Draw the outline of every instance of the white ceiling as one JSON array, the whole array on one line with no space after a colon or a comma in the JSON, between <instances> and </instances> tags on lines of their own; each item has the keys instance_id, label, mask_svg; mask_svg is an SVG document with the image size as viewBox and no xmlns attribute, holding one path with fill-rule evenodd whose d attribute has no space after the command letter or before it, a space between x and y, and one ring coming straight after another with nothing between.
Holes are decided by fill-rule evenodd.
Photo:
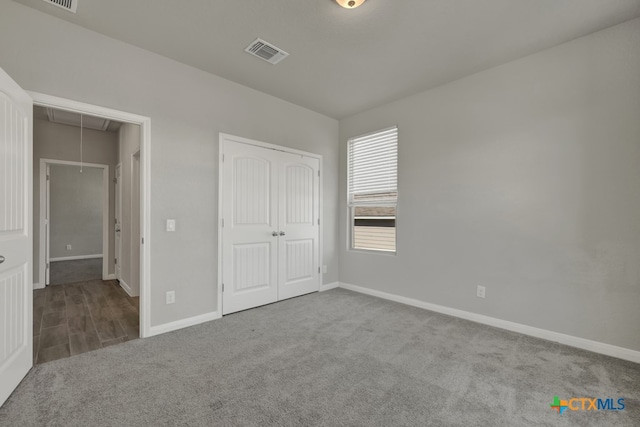
<instances>
[{"instance_id":1,"label":"white ceiling","mask_svg":"<svg viewBox=\"0 0 640 427\"><path fill-rule=\"evenodd\" d=\"M76 16L40 0L15 0L21 3L95 31L176 60L335 118L341 118L527 55L616 24L640 16L640 0L368 0L359 9L347 10L340 7L332 0L107 0L79 0ZM245 49L257 36L288 52L290 56L276 66L244 53Z\"/></svg>"}]
</instances>

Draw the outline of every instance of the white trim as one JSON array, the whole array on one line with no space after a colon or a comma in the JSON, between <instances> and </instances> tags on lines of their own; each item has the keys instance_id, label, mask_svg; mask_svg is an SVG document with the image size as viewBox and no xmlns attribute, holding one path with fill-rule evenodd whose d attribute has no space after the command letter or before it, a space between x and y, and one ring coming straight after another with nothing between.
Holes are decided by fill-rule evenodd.
<instances>
[{"instance_id":1,"label":"white trim","mask_svg":"<svg viewBox=\"0 0 640 427\"><path fill-rule=\"evenodd\" d=\"M353 291L416 307L464 319L519 333L590 351L597 353L622 359L640 364L640 352L633 350L604 343L564 334L513 322L434 304L414 299L341 282L339 287Z\"/></svg>"},{"instance_id":2,"label":"white trim","mask_svg":"<svg viewBox=\"0 0 640 427\"><path fill-rule=\"evenodd\" d=\"M64 257L50 258L50 262L70 261L75 260L96 259L103 258L103 254L95 254L93 255L84 255L74 256ZM105 277L107 276L102 276Z\"/></svg>"},{"instance_id":3,"label":"white trim","mask_svg":"<svg viewBox=\"0 0 640 427\"><path fill-rule=\"evenodd\" d=\"M218 154L218 296L217 313L223 313L222 306L223 293L222 290L222 267L223 261L222 256L223 244L222 240L223 230L222 224L223 220L223 164L224 146L223 141L227 140L288 153L305 156L319 160L319 204L318 208L320 224L318 230L318 266L322 269L324 265L324 244L323 233L325 220L323 212L324 204L324 174L323 155L318 154L283 146L231 135L220 132L218 142L219 147ZM323 290L322 275L320 274L318 280L318 287L317 292Z\"/></svg>"},{"instance_id":4,"label":"white trim","mask_svg":"<svg viewBox=\"0 0 640 427\"><path fill-rule=\"evenodd\" d=\"M279 151L320 159L322 158L322 155L292 148L288 147L250 139L224 133L219 133L219 140L220 142L224 139L230 140L236 142ZM222 157L219 158L222 160Z\"/></svg>"},{"instance_id":5,"label":"white trim","mask_svg":"<svg viewBox=\"0 0 640 427\"><path fill-rule=\"evenodd\" d=\"M148 117L66 99L35 92L26 91L33 100L34 105L59 109L79 113L92 115L126 123L136 124L140 126L141 178L141 213L140 217L141 225L141 235L145 243L140 245L141 257L140 276L140 337L146 337L151 336L151 299L150 254L151 241L150 230L150 195L151 119Z\"/></svg>"},{"instance_id":6,"label":"white trim","mask_svg":"<svg viewBox=\"0 0 640 427\"><path fill-rule=\"evenodd\" d=\"M116 239L117 234L120 233L115 229L118 227L122 228L121 222L122 218L122 164L118 154L119 161L114 168L114 178L116 181L114 192L115 193L117 189L117 194L114 194L114 216L115 220L114 229L114 258L117 260L121 258L122 250L122 234ZM118 274L119 269L121 274L121 268L120 263L114 263L114 270L113 279L119 279ZM120 174L118 177L118 170ZM120 141L120 134L119 139Z\"/></svg>"},{"instance_id":7,"label":"white trim","mask_svg":"<svg viewBox=\"0 0 640 427\"><path fill-rule=\"evenodd\" d=\"M40 282L36 283L33 283L33 288L34 290L39 289L44 289L45 287L45 286L40 284Z\"/></svg>"},{"instance_id":8,"label":"white trim","mask_svg":"<svg viewBox=\"0 0 640 427\"><path fill-rule=\"evenodd\" d=\"M340 282L336 282L338 281L326 284L321 284L319 291L322 292L337 288L340 286Z\"/></svg>"},{"instance_id":9,"label":"white trim","mask_svg":"<svg viewBox=\"0 0 640 427\"><path fill-rule=\"evenodd\" d=\"M221 317L216 311L176 321L167 323L160 325L151 327L148 336L153 336L181 329L203 323L218 319Z\"/></svg>"},{"instance_id":10,"label":"white trim","mask_svg":"<svg viewBox=\"0 0 640 427\"><path fill-rule=\"evenodd\" d=\"M131 180L129 182L129 215L131 218L131 224L129 232L129 241L128 243L130 255L130 263L129 267L130 273L135 269L134 255L136 247L139 247L138 260L138 271L140 274L142 256L141 249L142 227L142 223L138 224L137 229L137 235L134 235L134 222L135 218L133 214L134 201L136 193L140 198L141 192L142 179L140 175L141 169L141 151L138 150L131 154L130 171ZM137 294L131 287L128 293L131 296L139 296L141 287L140 276L138 278ZM138 203L138 217L141 213L141 203ZM138 177L136 179L134 171L137 166ZM134 282L133 274L129 274L131 281ZM137 179L137 188L133 185ZM122 242L122 238L119 240Z\"/></svg>"},{"instance_id":11,"label":"white trim","mask_svg":"<svg viewBox=\"0 0 640 427\"><path fill-rule=\"evenodd\" d=\"M115 280L116 278L115 274L109 274L102 280Z\"/></svg>"},{"instance_id":12,"label":"white trim","mask_svg":"<svg viewBox=\"0 0 640 427\"><path fill-rule=\"evenodd\" d=\"M131 288L124 280L120 279L118 280L120 285L130 297L136 296L133 293Z\"/></svg>"},{"instance_id":13,"label":"white trim","mask_svg":"<svg viewBox=\"0 0 640 427\"><path fill-rule=\"evenodd\" d=\"M86 259L81 257L62 257L45 259L48 252L46 246L50 244L50 239L47 239L44 231L46 218L49 208L51 200L47 198L47 166L55 164L59 165L76 166L84 166L102 169L102 218L103 254L109 254L109 213L110 209L109 198L109 165L103 164L90 163L42 158L40 158L40 217L39 222L40 226L39 239L40 246L39 249L39 275L43 275L41 280L46 286L46 263L56 261L76 259ZM102 274L103 281L108 275L108 262L103 259ZM50 224L46 231L50 233Z\"/></svg>"},{"instance_id":14,"label":"white trim","mask_svg":"<svg viewBox=\"0 0 640 427\"><path fill-rule=\"evenodd\" d=\"M318 291L321 291L323 286L324 268L324 238L323 238L325 219L323 211L324 205L324 187L323 183L324 179L324 156L320 155L315 155L319 160L319 205L318 210L319 214L319 218L318 239L319 237L318 252L319 262L318 266L321 272L318 279L319 283Z\"/></svg>"},{"instance_id":15,"label":"white trim","mask_svg":"<svg viewBox=\"0 0 640 427\"><path fill-rule=\"evenodd\" d=\"M223 244L222 238L223 234L223 208L222 204L223 194L223 173L224 175L223 166L224 153L223 134L220 132L218 142L219 147L218 154L218 214L217 241L218 245L217 252L217 270L218 274L217 285L217 313L223 314L222 306L223 294L223 281L222 266L223 260L222 256Z\"/></svg>"},{"instance_id":16,"label":"white trim","mask_svg":"<svg viewBox=\"0 0 640 427\"><path fill-rule=\"evenodd\" d=\"M99 106L58 97L31 91L26 91L33 99L34 105L68 111L83 114L87 113L104 118L121 122L136 124L141 124L151 120L147 117L143 116Z\"/></svg>"}]
</instances>

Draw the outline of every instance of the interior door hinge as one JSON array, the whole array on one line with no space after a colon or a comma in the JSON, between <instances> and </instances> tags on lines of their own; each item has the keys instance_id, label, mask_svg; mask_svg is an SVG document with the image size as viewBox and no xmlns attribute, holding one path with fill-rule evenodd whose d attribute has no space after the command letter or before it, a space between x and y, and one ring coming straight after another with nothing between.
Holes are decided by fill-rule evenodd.
<instances>
[{"instance_id":1,"label":"interior door hinge","mask_svg":"<svg viewBox=\"0 0 640 427\"><path fill-rule=\"evenodd\" d=\"M225 286L223 282L222 287L222 292L224 292Z\"/></svg>"},{"instance_id":2,"label":"interior door hinge","mask_svg":"<svg viewBox=\"0 0 640 427\"><path fill-rule=\"evenodd\" d=\"M318 274L322 273L321 272L321 270L319 266L318 268Z\"/></svg>"},{"instance_id":3,"label":"interior door hinge","mask_svg":"<svg viewBox=\"0 0 640 427\"><path fill-rule=\"evenodd\" d=\"M320 225L320 221L319 217L317 221L318 225Z\"/></svg>"},{"instance_id":4,"label":"interior door hinge","mask_svg":"<svg viewBox=\"0 0 640 427\"><path fill-rule=\"evenodd\" d=\"M222 219L221 221L221 225L223 228L225 224L224 223L224 219Z\"/></svg>"},{"instance_id":5,"label":"interior door hinge","mask_svg":"<svg viewBox=\"0 0 640 427\"><path fill-rule=\"evenodd\" d=\"M320 177L320 170L318 170L318 177Z\"/></svg>"},{"instance_id":6,"label":"interior door hinge","mask_svg":"<svg viewBox=\"0 0 640 427\"><path fill-rule=\"evenodd\" d=\"M225 160L225 154L223 154L222 157L222 162L226 161Z\"/></svg>"},{"instance_id":7,"label":"interior door hinge","mask_svg":"<svg viewBox=\"0 0 640 427\"><path fill-rule=\"evenodd\" d=\"M114 259L114 264L117 264L117 258Z\"/></svg>"},{"instance_id":8,"label":"interior door hinge","mask_svg":"<svg viewBox=\"0 0 640 427\"><path fill-rule=\"evenodd\" d=\"M50 175L46 175L46 180L49 181L50 179Z\"/></svg>"},{"instance_id":9,"label":"interior door hinge","mask_svg":"<svg viewBox=\"0 0 640 427\"><path fill-rule=\"evenodd\" d=\"M116 177L115 179L114 177L113 182L117 184L118 181Z\"/></svg>"},{"instance_id":10,"label":"interior door hinge","mask_svg":"<svg viewBox=\"0 0 640 427\"><path fill-rule=\"evenodd\" d=\"M141 243L144 244L144 238L141 238Z\"/></svg>"}]
</instances>

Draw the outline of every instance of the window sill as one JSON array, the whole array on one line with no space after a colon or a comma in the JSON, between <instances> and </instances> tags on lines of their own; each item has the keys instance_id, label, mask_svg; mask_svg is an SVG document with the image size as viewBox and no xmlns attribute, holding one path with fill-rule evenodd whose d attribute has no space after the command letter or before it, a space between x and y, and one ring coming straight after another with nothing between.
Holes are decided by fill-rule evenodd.
<instances>
[{"instance_id":1,"label":"window sill","mask_svg":"<svg viewBox=\"0 0 640 427\"><path fill-rule=\"evenodd\" d=\"M395 256L397 255L397 251L378 250L372 249L350 248L349 247L346 251L356 253L371 254L387 256Z\"/></svg>"}]
</instances>

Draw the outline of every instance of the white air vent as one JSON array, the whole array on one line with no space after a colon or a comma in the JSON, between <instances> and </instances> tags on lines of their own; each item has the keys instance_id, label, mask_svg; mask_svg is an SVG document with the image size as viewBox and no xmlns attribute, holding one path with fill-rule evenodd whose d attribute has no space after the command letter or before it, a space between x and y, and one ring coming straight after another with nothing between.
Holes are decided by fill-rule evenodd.
<instances>
[{"instance_id":1,"label":"white air vent","mask_svg":"<svg viewBox=\"0 0 640 427\"><path fill-rule=\"evenodd\" d=\"M68 11L74 13L76 13L77 5L77 0L42 0L47 3L55 5Z\"/></svg>"},{"instance_id":2,"label":"white air vent","mask_svg":"<svg viewBox=\"0 0 640 427\"><path fill-rule=\"evenodd\" d=\"M245 51L266 61L272 64L276 64L289 55L288 53L282 50L263 40L258 38L247 47Z\"/></svg>"}]
</instances>

